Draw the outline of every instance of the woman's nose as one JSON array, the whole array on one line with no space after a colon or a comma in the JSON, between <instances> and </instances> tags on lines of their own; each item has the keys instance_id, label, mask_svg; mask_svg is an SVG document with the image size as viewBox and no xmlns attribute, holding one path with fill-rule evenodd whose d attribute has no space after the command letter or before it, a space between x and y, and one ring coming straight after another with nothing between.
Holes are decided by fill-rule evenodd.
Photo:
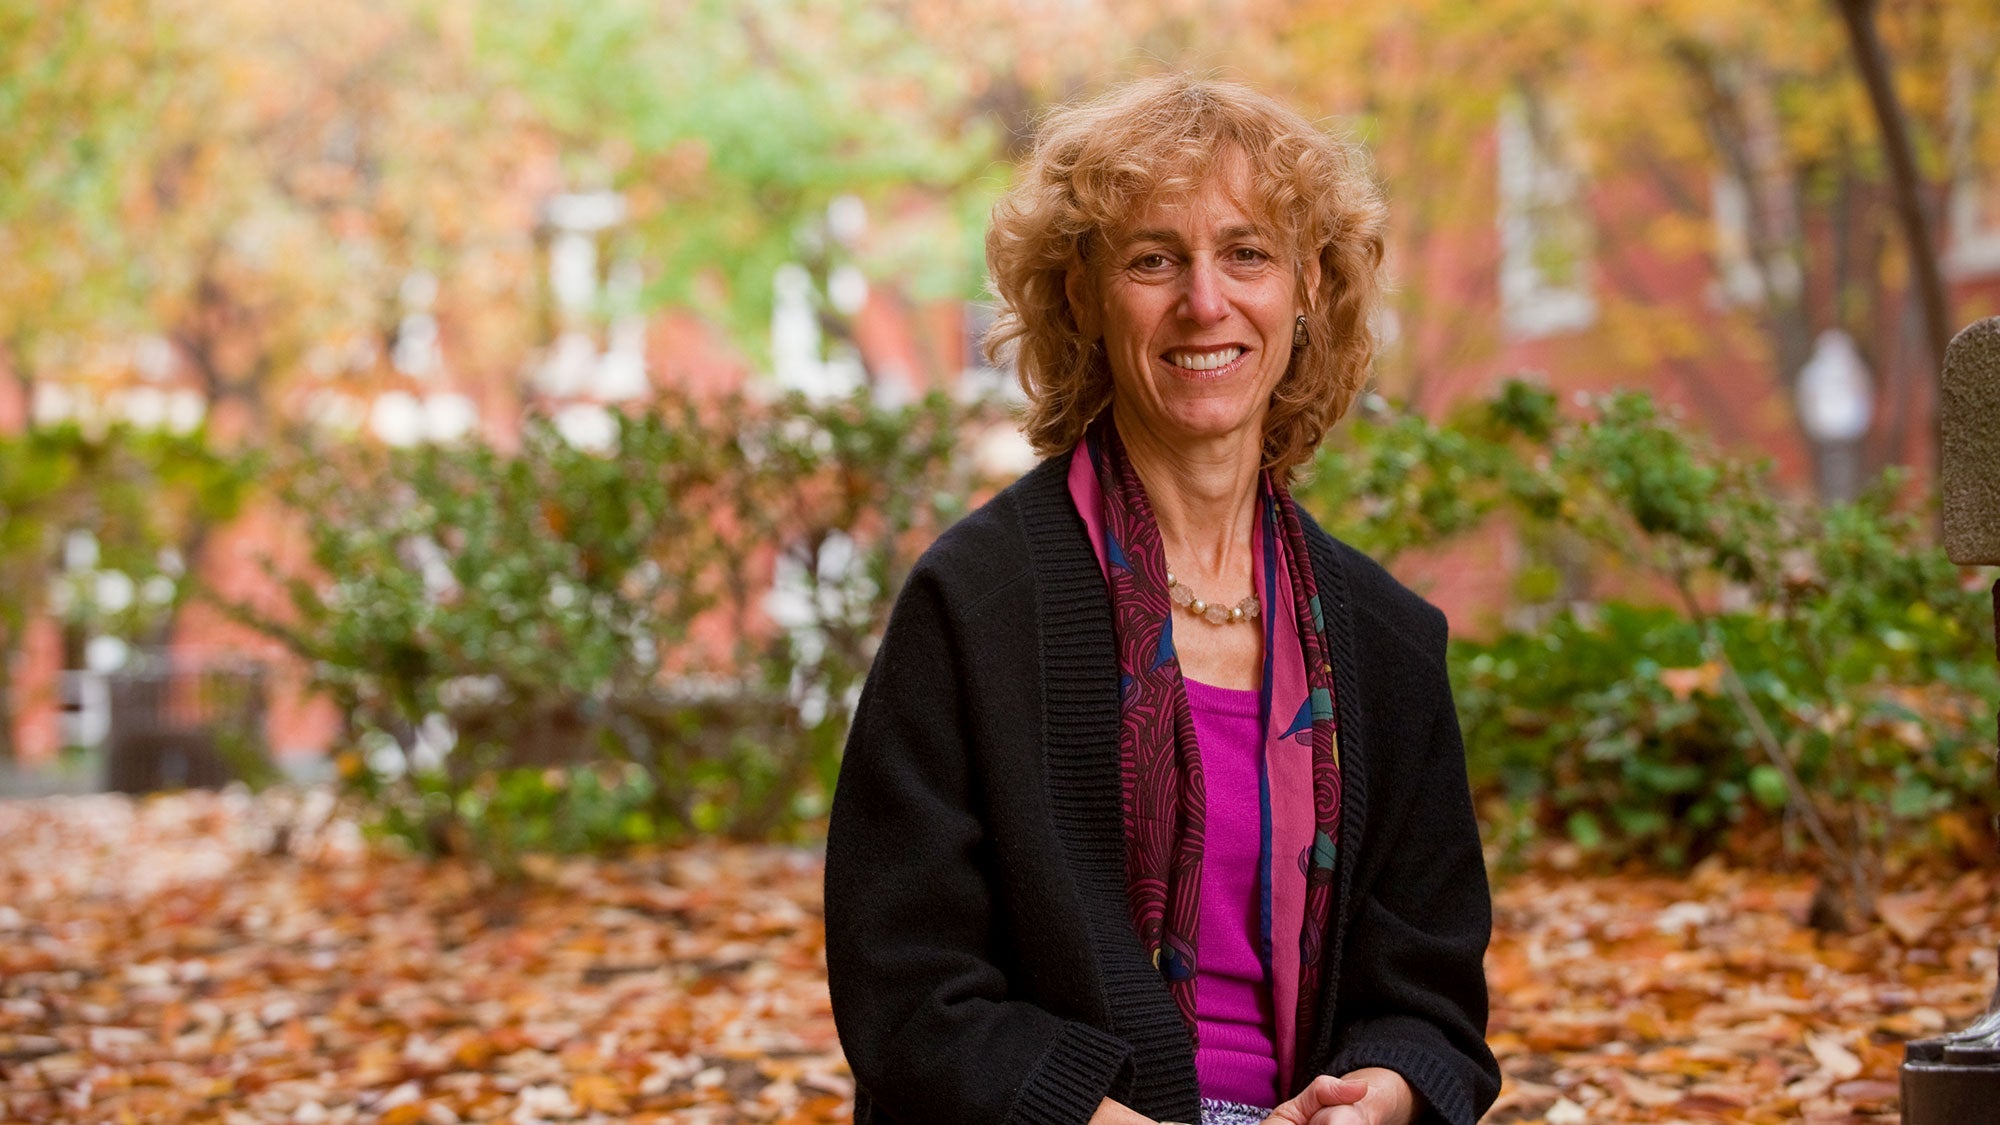
<instances>
[{"instance_id":1,"label":"woman's nose","mask_svg":"<svg viewBox=\"0 0 2000 1125\"><path fill-rule=\"evenodd\" d=\"M1217 263L1206 257L1196 257L1190 264L1186 274L1186 287L1183 294L1182 315L1187 319L1198 324L1213 324L1227 315L1227 303L1224 291L1224 279Z\"/></svg>"}]
</instances>

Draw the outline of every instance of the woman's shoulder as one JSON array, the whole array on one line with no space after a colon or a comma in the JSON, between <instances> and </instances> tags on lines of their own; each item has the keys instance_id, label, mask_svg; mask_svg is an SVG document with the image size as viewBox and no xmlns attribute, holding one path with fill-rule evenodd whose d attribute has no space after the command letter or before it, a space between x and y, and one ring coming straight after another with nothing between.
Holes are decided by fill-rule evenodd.
<instances>
[{"instance_id":1,"label":"woman's shoulder","mask_svg":"<svg viewBox=\"0 0 2000 1125\"><path fill-rule=\"evenodd\" d=\"M948 603L965 609L1030 575L1035 557L1031 545L1035 537L1061 533L1064 519L1078 523L1065 486L1067 458L1056 457L1046 460L946 529L920 556L911 573L910 580L935 587Z\"/></svg>"},{"instance_id":2,"label":"woman's shoulder","mask_svg":"<svg viewBox=\"0 0 2000 1125\"><path fill-rule=\"evenodd\" d=\"M1311 515L1300 508L1301 524L1317 569L1335 578L1352 608L1357 629L1378 628L1425 651L1441 661L1448 637L1448 623L1444 613L1422 596L1409 588L1372 557L1325 531Z\"/></svg>"}]
</instances>

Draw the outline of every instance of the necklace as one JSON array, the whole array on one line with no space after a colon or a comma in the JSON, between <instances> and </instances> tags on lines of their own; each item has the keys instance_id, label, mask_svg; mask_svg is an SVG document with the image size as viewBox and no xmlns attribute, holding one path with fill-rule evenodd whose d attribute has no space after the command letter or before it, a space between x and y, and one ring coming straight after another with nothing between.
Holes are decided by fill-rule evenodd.
<instances>
[{"instance_id":1,"label":"necklace","mask_svg":"<svg viewBox=\"0 0 2000 1125\"><path fill-rule=\"evenodd\" d=\"M1244 598L1233 607L1207 602L1196 595L1192 589L1178 581L1173 572L1169 571L1166 576L1170 600L1176 605L1183 607L1212 625L1224 625L1255 620L1260 612L1260 604L1254 593Z\"/></svg>"}]
</instances>

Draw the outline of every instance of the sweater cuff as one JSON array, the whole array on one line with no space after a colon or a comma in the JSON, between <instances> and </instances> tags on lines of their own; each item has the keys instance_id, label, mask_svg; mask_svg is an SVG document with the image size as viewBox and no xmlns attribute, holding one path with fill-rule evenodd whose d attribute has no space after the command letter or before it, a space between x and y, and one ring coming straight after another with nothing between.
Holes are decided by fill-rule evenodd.
<instances>
[{"instance_id":1,"label":"sweater cuff","mask_svg":"<svg viewBox=\"0 0 2000 1125\"><path fill-rule=\"evenodd\" d=\"M1134 1076L1130 1046L1120 1039L1090 1026L1068 1021L1044 1052L1018 1093L1005 1119L1008 1125L1085 1125L1105 1098L1122 1099L1127 1096Z\"/></svg>"},{"instance_id":2,"label":"sweater cuff","mask_svg":"<svg viewBox=\"0 0 2000 1125\"><path fill-rule=\"evenodd\" d=\"M1384 1037L1352 1044L1335 1055L1325 1072L1337 1077L1365 1067L1380 1067L1397 1072L1426 1103L1426 1110L1416 1118L1416 1125L1474 1125L1481 1113L1467 1072L1472 1063L1458 1054L1440 1055L1436 1047L1398 1037Z\"/></svg>"}]
</instances>

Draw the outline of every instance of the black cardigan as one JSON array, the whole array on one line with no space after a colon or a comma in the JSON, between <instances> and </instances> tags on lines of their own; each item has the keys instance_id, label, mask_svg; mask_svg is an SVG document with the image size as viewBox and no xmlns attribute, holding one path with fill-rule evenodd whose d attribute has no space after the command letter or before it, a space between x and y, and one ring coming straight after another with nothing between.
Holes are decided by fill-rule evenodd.
<instances>
[{"instance_id":1,"label":"black cardigan","mask_svg":"<svg viewBox=\"0 0 2000 1125\"><path fill-rule=\"evenodd\" d=\"M1199 1120L1192 1040L1166 987L1139 946L1127 909L1120 795L1118 675L1107 587L1067 488L1068 457L1054 457L947 531L921 558L900 594L859 703L833 803L826 862L826 953L834 1019L856 1081L857 1125L1083 1125L1107 1095L1159 1120ZM1491 932L1490 900L1445 666L1446 621L1440 612L1308 519L1304 524L1332 644L1343 788L1336 891L1323 999L1335 1016L1322 1022L1313 1070L1337 1075L1369 1065L1397 1070L1428 1103L1424 1122L1473 1123L1498 1095L1499 1070L1483 1039L1488 1004L1481 960Z\"/></svg>"}]
</instances>

